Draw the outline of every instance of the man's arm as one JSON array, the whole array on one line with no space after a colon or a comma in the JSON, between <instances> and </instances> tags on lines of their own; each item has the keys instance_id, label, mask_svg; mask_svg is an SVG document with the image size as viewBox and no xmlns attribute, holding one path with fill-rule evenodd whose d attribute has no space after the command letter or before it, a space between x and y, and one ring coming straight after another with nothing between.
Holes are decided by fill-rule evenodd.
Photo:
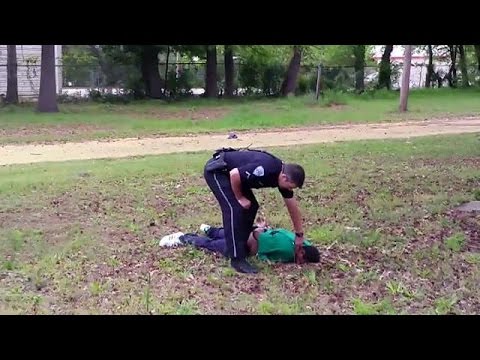
<instances>
[{"instance_id":1,"label":"man's arm","mask_svg":"<svg viewBox=\"0 0 480 360\"><path fill-rule=\"evenodd\" d=\"M293 196L292 198L284 198L284 200L291 218L293 223L294 229L296 233L303 233L303 222L301 213L296 200Z\"/></svg>"},{"instance_id":2,"label":"man's arm","mask_svg":"<svg viewBox=\"0 0 480 360\"><path fill-rule=\"evenodd\" d=\"M298 204L295 198L291 197L292 198L284 198L284 200L288 210L293 223L296 235L295 238L295 246L294 259L297 264L301 264L305 262L304 257L305 253L303 249L303 243L304 239L303 230L303 222L300 210L299 209Z\"/></svg>"},{"instance_id":3,"label":"man's arm","mask_svg":"<svg viewBox=\"0 0 480 360\"><path fill-rule=\"evenodd\" d=\"M250 208L251 204L250 200L246 199L241 190L241 179L240 174L238 168L235 168L230 171L230 180L232 189L237 200L243 208L247 209Z\"/></svg>"},{"instance_id":4,"label":"man's arm","mask_svg":"<svg viewBox=\"0 0 480 360\"><path fill-rule=\"evenodd\" d=\"M252 231L247 241L247 246L249 250L249 255L252 256L256 255L258 251L258 242L257 240L258 236L258 232L254 231Z\"/></svg>"}]
</instances>

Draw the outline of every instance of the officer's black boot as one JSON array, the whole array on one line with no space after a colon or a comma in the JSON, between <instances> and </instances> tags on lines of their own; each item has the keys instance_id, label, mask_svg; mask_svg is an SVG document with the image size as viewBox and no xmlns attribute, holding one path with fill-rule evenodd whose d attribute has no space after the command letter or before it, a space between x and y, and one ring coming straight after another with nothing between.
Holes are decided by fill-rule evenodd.
<instances>
[{"instance_id":1,"label":"officer's black boot","mask_svg":"<svg viewBox=\"0 0 480 360\"><path fill-rule=\"evenodd\" d=\"M238 259L232 258L231 261L231 266L237 271L243 273L254 274L258 272L257 268L253 266L245 259Z\"/></svg>"}]
</instances>

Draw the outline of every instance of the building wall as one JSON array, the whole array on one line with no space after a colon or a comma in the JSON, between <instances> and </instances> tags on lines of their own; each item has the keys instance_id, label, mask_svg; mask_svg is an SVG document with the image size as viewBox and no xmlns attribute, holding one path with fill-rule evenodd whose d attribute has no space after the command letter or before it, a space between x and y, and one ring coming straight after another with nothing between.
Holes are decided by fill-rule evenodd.
<instances>
[{"instance_id":1,"label":"building wall","mask_svg":"<svg viewBox=\"0 0 480 360\"><path fill-rule=\"evenodd\" d=\"M429 59L427 50L418 48L414 48L412 52L412 57L410 75L410 87L415 88L424 87L426 80L427 66ZM392 87L396 89L400 88L403 70L404 54L404 47L399 45L394 45L391 55L391 64L394 65L400 66L398 71L399 75L396 81L392 83ZM435 49L433 53L434 57L434 62L436 70L448 72L449 60L447 56ZM378 64L380 61L383 54L384 46L374 46L372 53L372 57Z\"/></svg>"},{"instance_id":2,"label":"building wall","mask_svg":"<svg viewBox=\"0 0 480 360\"><path fill-rule=\"evenodd\" d=\"M18 92L20 99L36 99L39 93L41 66L41 45L17 45L17 72ZM7 45L0 45L0 94L6 94L7 88ZM60 65L62 56L62 45L55 45L55 53L57 69L56 72L56 83L57 93L60 94L62 89L62 69Z\"/></svg>"}]
</instances>

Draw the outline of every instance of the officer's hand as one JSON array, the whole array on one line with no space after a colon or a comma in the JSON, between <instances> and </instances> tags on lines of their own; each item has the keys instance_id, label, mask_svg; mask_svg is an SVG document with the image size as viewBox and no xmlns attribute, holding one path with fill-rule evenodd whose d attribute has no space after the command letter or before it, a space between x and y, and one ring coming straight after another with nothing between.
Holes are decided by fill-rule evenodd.
<instances>
[{"instance_id":1,"label":"officer's hand","mask_svg":"<svg viewBox=\"0 0 480 360\"><path fill-rule=\"evenodd\" d=\"M305 255L305 251L302 244L300 246L296 244L295 247L295 261L297 264L301 264L305 263L305 259L304 257Z\"/></svg>"},{"instance_id":2,"label":"officer's hand","mask_svg":"<svg viewBox=\"0 0 480 360\"><path fill-rule=\"evenodd\" d=\"M299 237L301 236L296 236L295 239L295 245L298 246L303 246L304 238L303 236Z\"/></svg>"},{"instance_id":3,"label":"officer's hand","mask_svg":"<svg viewBox=\"0 0 480 360\"><path fill-rule=\"evenodd\" d=\"M244 197L239 199L238 200L238 201L243 208L247 210L249 209L251 205L251 201Z\"/></svg>"},{"instance_id":4,"label":"officer's hand","mask_svg":"<svg viewBox=\"0 0 480 360\"><path fill-rule=\"evenodd\" d=\"M298 264L303 264L305 261L304 257L305 255L305 251L303 247L303 243L304 239L302 235L302 237L296 236L295 239L295 262Z\"/></svg>"}]
</instances>

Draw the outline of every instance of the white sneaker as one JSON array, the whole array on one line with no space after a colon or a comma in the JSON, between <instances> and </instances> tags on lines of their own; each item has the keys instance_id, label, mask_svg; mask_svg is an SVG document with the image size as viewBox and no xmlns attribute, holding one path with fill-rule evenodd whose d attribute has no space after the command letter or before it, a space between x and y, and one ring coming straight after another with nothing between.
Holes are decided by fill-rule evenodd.
<instances>
[{"instance_id":1,"label":"white sneaker","mask_svg":"<svg viewBox=\"0 0 480 360\"><path fill-rule=\"evenodd\" d=\"M159 242L159 246L164 247L168 247L177 246L182 244L180 237L184 235L184 233L182 232L178 232L163 237Z\"/></svg>"},{"instance_id":2,"label":"white sneaker","mask_svg":"<svg viewBox=\"0 0 480 360\"><path fill-rule=\"evenodd\" d=\"M205 224L201 224L200 226L200 230L206 234L211 227L210 225Z\"/></svg>"}]
</instances>

